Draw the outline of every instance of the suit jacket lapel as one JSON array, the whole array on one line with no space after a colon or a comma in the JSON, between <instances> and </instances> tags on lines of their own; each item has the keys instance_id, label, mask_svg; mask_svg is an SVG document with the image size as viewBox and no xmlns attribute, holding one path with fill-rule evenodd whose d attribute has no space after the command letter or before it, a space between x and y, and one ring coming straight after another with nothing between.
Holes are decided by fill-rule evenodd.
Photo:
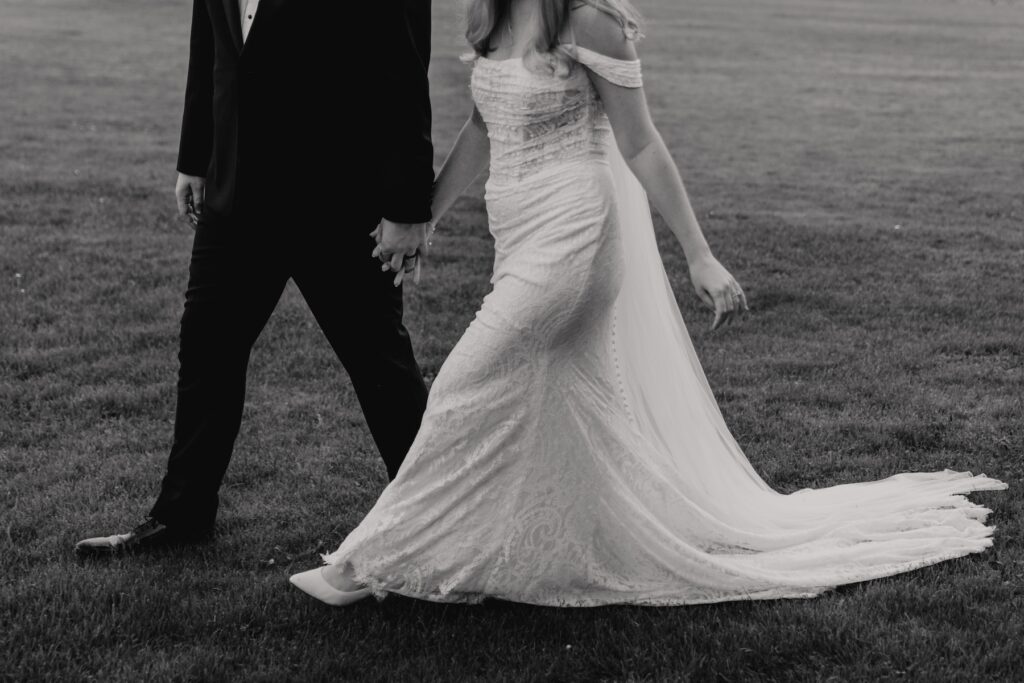
<instances>
[{"instance_id":1,"label":"suit jacket lapel","mask_svg":"<svg viewBox=\"0 0 1024 683\"><path fill-rule=\"evenodd\" d=\"M243 44L238 0L222 0L223 5L226 15L229 31L237 51L242 52Z\"/></svg>"},{"instance_id":2,"label":"suit jacket lapel","mask_svg":"<svg viewBox=\"0 0 1024 683\"><path fill-rule=\"evenodd\" d=\"M273 14L277 12L289 0L260 0L259 6L247 39L245 43L247 45L251 42L255 33L262 34L266 29L259 28L270 23ZM335 2L339 2L344 0L329 0ZM234 0L237 4L237 0Z\"/></svg>"}]
</instances>

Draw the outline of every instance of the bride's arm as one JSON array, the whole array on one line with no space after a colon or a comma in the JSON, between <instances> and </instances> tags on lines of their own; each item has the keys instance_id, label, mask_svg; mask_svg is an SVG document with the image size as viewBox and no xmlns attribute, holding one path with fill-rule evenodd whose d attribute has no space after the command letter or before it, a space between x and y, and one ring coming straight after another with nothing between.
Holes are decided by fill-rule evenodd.
<instances>
[{"instance_id":1,"label":"bride's arm","mask_svg":"<svg viewBox=\"0 0 1024 683\"><path fill-rule=\"evenodd\" d=\"M432 204L432 221L435 225L467 188L488 165L489 153L489 141L484 123L476 107L462 128L436 179Z\"/></svg>"},{"instance_id":2,"label":"bride's arm","mask_svg":"<svg viewBox=\"0 0 1024 683\"><path fill-rule=\"evenodd\" d=\"M616 143L628 165L645 190L651 203L665 220L682 247L689 267L691 280L700 298L717 312L713 328L747 307L745 297L738 283L712 254L691 205L678 169L651 118L643 89L618 86L590 70L590 77L602 100L614 133ZM637 60L634 43L626 38L621 27L608 15L588 7L574 13L574 28L579 45L612 58L622 60Z\"/></svg>"}]
</instances>

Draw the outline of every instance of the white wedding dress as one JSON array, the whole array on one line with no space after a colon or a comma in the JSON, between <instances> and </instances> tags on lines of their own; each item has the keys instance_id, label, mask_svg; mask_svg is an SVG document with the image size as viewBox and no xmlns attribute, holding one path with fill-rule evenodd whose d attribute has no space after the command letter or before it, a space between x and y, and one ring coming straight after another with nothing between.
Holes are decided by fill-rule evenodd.
<instances>
[{"instance_id":1,"label":"white wedding dress","mask_svg":"<svg viewBox=\"0 0 1024 683\"><path fill-rule=\"evenodd\" d=\"M602 105L585 69L576 67L565 77L532 72L522 60L476 59L471 91L488 129L492 159L485 195L496 252L491 292L434 380L420 431L402 468L364 520L325 561L343 566L380 597L389 592L435 601L475 602L487 597L544 605L590 606L617 603L676 605L747 599L811 597L835 586L903 572L988 548L993 530L983 522L990 511L965 499L967 492L1006 488L999 480L950 471L900 474L884 480L779 494L758 476L728 431L700 367L658 255L646 196L616 149ZM641 86L640 62L615 60L581 47L574 48L578 61L603 78L625 87Z\"/></svg>"}]
</instances>

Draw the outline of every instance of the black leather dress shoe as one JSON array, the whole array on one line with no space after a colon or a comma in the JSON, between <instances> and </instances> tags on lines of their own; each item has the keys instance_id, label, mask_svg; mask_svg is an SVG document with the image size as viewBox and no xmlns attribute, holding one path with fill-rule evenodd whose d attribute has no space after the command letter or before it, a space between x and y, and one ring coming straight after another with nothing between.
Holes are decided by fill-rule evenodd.
<instances>
[{"instance_id":1,"label":"black leather dress shoe","mask_svg":"<svg viewBox=\"0 0 1024 683\"><path fill-rule=\"evenodd\" d=\"M148 518L145 522L137 526L129 533L81 540L74 546L77 555L113 555L176 545L188 545L198 543L210 537L212 529L197 533L184 534L173 529L152 518Z\"/></svg>"}]
</instances>

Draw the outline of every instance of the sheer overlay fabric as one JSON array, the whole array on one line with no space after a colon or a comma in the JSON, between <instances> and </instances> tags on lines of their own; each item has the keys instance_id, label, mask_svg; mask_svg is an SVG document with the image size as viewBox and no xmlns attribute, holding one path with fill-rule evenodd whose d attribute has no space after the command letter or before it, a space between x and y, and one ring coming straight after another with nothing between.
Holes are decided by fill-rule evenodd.
<instances>
[{"instance_id":1,"label":"sheer overlay fabric","mask_svg":"<svg viewBox=\"0 0 1024 683\"><path fill-rule=\"evenodd\" d=\"M771 489L753 469L726 426L695 353L658 253L647 197L615 146L609 123L587 71L627 89L642 86L640 61L621 61L575 46L577 65L567 77L536 73L520 60L475 60L471 84L473 97L488 127L492 169L484 193L496 250L491 291L434 381L422 427L400 472L364 520L325 561L346 566L379 596L391 592L435 601L474 602L489 597L543 605L591 606L618 603L676 605L747 599L811 597L835 586L900 573L990 547L989 510L964 498L971 491L1006 488L997 479L952 471L901 474L883 480L781 494Z\"/></svg>"}]
</instances>

